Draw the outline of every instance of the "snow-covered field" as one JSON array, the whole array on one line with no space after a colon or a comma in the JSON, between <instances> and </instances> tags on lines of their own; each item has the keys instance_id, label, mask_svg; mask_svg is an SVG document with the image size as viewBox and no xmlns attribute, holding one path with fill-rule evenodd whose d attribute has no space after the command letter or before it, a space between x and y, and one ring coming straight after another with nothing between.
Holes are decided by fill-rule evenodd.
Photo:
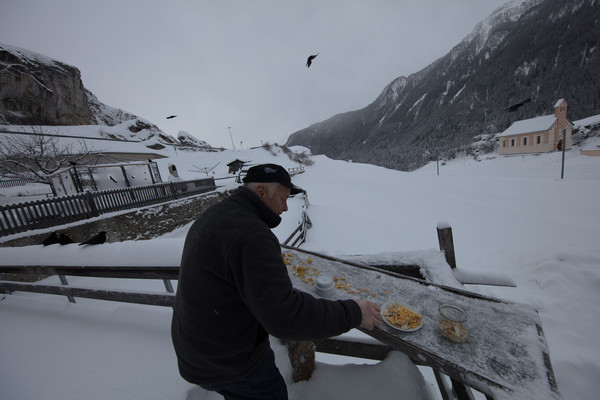
<instances>
[{"instance_id":1,"label":"snow-covered field","mask_svg":"<svg viewBox=\"0 0 600 400\"><path fill-rule=\"evenodd\" d=\"M600 394L600 348L596 342L600 323L600 157L581 156L577 147L566 153L565 178L561 181L561 153L532 156L495 157L478 161L466 157L447 162L437 175L435 162L411 173L328 159L323 156L313 156L314 164L292 180L307 191L310 204L308 210L313 226L302 248L337 256L434 249L438 248L436 227L440 221L452 225L458 267L472 272L502 272L516 281L517 288L469 286L468 290L532 305L539 310L559 388L564 399L591 399ZM130 399L217 399L221 397L193 387L179 377L169 335L170 309L79 299L72 305L63 297L16 292L0 302L0 398L17 400L46 399L52 400L125 398ZM397 352L382 363L317 354L318 366L311 381L289 385L290 399L318 399L423 398L423 386L416 368ZM187 227L149 241L114 243L91 247L71 245L31 246L24 248L0 248L0 264L88 262L177 265ZM207 176L197 170L214 166L214 177L227 175L227 163L237 158L255 163L276 162L288 167L298 166L283 154L274 155L262 149L229 151L218 153L190 153L166 149L170 158L157 161L165 180L168 163L174 163L184 180ZM162 282L125 282L69 277L70 284L139 288L164 292ZM298 223L302 201L293 198L283 223L274 231L283 241ZM284 350L274 343L281 370L290 378ZM428 383L433 380L424 370ZM59 282L54 276L47 281Z\"/></svg>"}]
</instances>

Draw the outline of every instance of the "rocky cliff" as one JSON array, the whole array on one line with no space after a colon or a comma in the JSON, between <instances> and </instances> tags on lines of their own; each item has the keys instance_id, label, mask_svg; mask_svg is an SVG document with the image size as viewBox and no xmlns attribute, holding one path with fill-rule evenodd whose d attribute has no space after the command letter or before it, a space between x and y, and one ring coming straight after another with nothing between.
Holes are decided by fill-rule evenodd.
<instances>
[{"instance_id":1,"label":"rocky cliff","mask_svg":"<svg viewBox=\"0 0 600 400\"><path fill-rule=\"evenodd\" d=\"M81 79L81 73L77 68L32 51L0 43L0 124L43 126L102 125L113 126L125 123L129 132L134 134L144 131L138 140L146 140L153 137L164 143L177 143L176 139L162 132L157 126L130 113L101 103L96 96L85 88ZM117 140L124 135L114 134Z\"/></svg>"},{"instance_id":2,"label":"rocky cliff","mask_svg":"<svg viewBox=\"0 0 600 400\"><path fill-rule=\"evenodd\" d=\"M34 125L78 125L93 124L94 118L88 103L88 94L82 83L80 71L76 68L51 59L42 55L8 45L0 44L0 123L9 124Z\"/></svg>"}]
</instances>

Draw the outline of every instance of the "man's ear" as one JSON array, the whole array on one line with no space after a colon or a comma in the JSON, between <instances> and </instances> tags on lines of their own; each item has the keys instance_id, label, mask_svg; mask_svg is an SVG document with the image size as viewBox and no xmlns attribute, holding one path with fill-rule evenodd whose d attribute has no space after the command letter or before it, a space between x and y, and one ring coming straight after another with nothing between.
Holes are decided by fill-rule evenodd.
<instances>
[{"instance_id":1,"label":"man's ear","mask_svg":"<svg viewBox=\"0 0 600 400\"><path fill-rule=\"evenodd\" d=\"M267 192L265 184L258 184L255 188L255 193L261 198L266 195Z\"/></svg>"}]
</instances>

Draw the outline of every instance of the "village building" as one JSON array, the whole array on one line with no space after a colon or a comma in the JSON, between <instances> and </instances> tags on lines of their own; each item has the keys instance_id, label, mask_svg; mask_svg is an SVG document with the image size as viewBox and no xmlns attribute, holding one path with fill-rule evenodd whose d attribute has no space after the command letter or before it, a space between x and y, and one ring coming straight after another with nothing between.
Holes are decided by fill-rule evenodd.
<instances>
[{"instance_id":1,"label":"village building","mask_svg":"<svg viewBox=\"0 0 600 400\"><path fill-rule=\"evenodd\" d=\"M226 165L230 168L229 169L228 173L235 174L242 170L243 166L248 163L248 161L244 161L237 159L233 161L232 161Z\"/></svg>"},{"instance_id":2,"label":"village building","mask_svg":"<svg viewBox=\"0 0 600 400\"><path fill-rule=\"evenodd\" d=\"M503 155L550 152L564 149L570 149L572 145L573 124L567 117L567 103L564 99L560 99L554 106L554 114L514 122L509 128L497 136L499 140L499 154ZM562 138L566 135L566 139Z\"/></svg>"},{"instance_id":3,"label":"village building","mask_svg":"<svg viewBox=\"0 0 600 400\"><path fill-rule=\"evenodd\" d=\"M94 154L87 158L71 164L68 168L61 169L50 175L50 185L55 196L71 195L88 191L94 191L150 185L163 182L156 162L149 159L145 161L117 159L105 154Z\"/></svg>"},{"instance_id":4,"label":"village building","mask_svg":"<svg viewBox=\"0 0 600 400\"><path fill-rule=\"evenodd\" d=\"M588 148L580 150L580 152L582 155L593 156L600 156L600 145L598 145L594 148Z\"/></svg>"}]
</instances>

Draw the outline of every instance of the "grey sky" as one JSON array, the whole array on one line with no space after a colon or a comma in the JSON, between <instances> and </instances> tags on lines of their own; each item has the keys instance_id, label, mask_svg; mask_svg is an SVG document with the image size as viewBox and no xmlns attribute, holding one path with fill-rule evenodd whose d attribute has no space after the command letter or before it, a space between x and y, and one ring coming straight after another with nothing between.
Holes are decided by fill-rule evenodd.
<instances>
[{"instance_id":1,"label":"grey sky","mask_svg":"<svg viewBox=\"0 0 600 400\"><path fill-rule=\"evenodd\" d=\"M254 0L173 0L169 1L147 0L0 0L0 42L34 51L80 68L84 85L107 105L124 109L150 121L174 136L182 129L214 146L231 147L229 125L236 148L259 145L263 141L283 143L291 133L339 113L362 108L372 102L392 80L418 71L448 52L505 0ZM310 69L305 67L307 56L319 52ZM177 114L177 118L165 120L170 114Z\"/></svg>"}]
</instances>

